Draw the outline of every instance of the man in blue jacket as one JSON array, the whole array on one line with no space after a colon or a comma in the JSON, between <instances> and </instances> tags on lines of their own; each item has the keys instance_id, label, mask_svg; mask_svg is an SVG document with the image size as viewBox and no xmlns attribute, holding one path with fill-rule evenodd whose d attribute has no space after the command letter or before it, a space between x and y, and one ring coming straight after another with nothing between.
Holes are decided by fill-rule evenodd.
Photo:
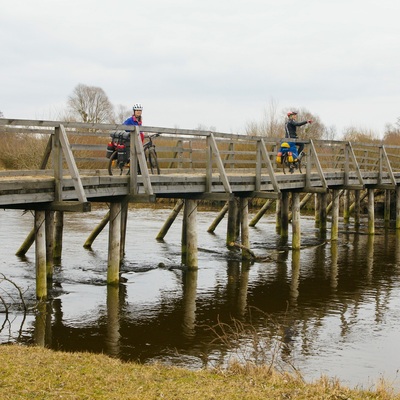
<instances>
[{"instance_id":1,"label":"man in blue jacket","mask_svg":"<svg viewBox=\"0 0 400 400\"><path fill-rule=\"evenodd\" d=\"M311 124L313 120L308 120L300 122L296 122L297 116L297 112L293 111L289 111L287 114L288 119L285 126L285 137L287 138L291 138L298 139L297 133L296 131L298 126L302 126L308 123ZM300 158L304 155L303 153L304 147L304 143L296 143L296 145L298 149L298 155Z\"/></svg>"}]
</instances>

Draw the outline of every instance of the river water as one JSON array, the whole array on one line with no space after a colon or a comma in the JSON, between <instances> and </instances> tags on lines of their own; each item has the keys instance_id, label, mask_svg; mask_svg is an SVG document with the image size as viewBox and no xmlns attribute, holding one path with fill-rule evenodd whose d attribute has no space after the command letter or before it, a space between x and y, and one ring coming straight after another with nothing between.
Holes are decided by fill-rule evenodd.
<instances>
[{"instance_id":1,"label":"river water","mask_svg":"<svg viewBox=\"0 0 400 400\"><path fill-rule=\"evenodd\" d=\"M14 255L33 226L33 214L15 210L0 210L0 235L2 246L0 273L10 280L0 282L0 296L7 305L8 313L0 313L0 343L42 344L55 350L101 352L120 359L149 363L156 361L193 369L222 365L234 360L273 364L278 369L297 369L308 382L323 375L334 378L351 387L373 388L382 377L399 390L400 344L400 238L393 229L385 229L377 224L376 235L366 235L366 220L357 231L352 224L340 226L339 241L333 244L321 237L311 216L302 216L302 250L291 252L290 241L283 241L276 232L273 214L265 215L250 232L251 248L259 258L253 262L242 261L239 253L226 249L226 219L221 222L213 234L206 232L219 211L198 211L198 218L199 271L188 271L182 268L180 251L182 218L180 214L162 242L154 239L171 211L152 205L147 208L133 208L129 210L125 259L121 268L123 282L117 287L108 287L106 283L108 227L97 237L90 251L83 248L84 241L107 212L106 208L96 208L92 213L64 215L63 262L55 268L49 301L45 305L32 309L35 304L35 260L34 245L22 259ZM23 312L19 295L13 284L22 289L28 312Z\"/></svg>"}]
</instances>

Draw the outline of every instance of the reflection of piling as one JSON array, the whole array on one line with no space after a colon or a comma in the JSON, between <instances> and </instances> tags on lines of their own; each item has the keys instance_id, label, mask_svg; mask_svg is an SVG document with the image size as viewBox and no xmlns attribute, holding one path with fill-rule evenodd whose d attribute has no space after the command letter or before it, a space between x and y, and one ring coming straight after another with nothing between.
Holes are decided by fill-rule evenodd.
<instances>
[{"instance_id":1,"label":"reflection of piling","mask_svg":"<svg viewBox=\"0 0 400 400\"><path fill-rule=\"evenodd\" d=\"M197 276L198 273L197 270L186 270L183 275L183 322L182 320L183 333L187 338L193 337L195 333L196 307Z\"/></svg>"},{"instance_id":2,"label":"reflection of piling","mask_svg":"<svg viewBox=\"0 0 400 400\"><path fill-rule=\"evenodd\" d=\"M119 334L120 326L119 303L119 299L120 285L108 285L107 290L107 337L106 341L107 345L107 354L111 356L118 356L120 351L120 332Z\"/></svg>"},{"instance_id":3,"label":"reflection of piling","mask_svg":"<svg viewBox=\"0 0 400 400\"><path fill-rule=\"evenodd\" d=\"M331 269L330 284L331 288L335 290L337 289L338 281L338 245L337 241L333 241L332 243L331 241Z\"/></svg>"},{"instance_id":4,"label":"reflection of piling","mask_svg":"<svg viewBox=\"0 0 400 400\"><path fill-rule=\"evenodd\" d=\"M291 267L292 273L290 287L290 299L292 304L295 304L297 300L299 294L298 285L299 287L300 265L300 251L300 249L293 250L292 255L292 269Z\"/></svg>"},{"instance_id":5,"label":"reflection of piling","mask_svg":"<svg viewBox=\"0 0 400 400\"><path fill-rule=\"evenodd\" d=\"M184 204L184 201L181 199L179 199L171 212L163 226L156 237L156 240L163 240L169 229L175 220L178 215Z\"/></svg>"}]
</instances>

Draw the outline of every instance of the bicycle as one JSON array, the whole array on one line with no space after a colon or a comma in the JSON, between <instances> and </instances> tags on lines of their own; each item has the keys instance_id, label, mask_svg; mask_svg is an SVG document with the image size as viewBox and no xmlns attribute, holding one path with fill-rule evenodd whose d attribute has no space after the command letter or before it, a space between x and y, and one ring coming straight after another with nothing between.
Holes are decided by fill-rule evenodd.
<instances>
[{"instance_id":1,"label":"bicycle","mask_svg":"<svg viewBox=\"0 0 400 400\"><path fill-rule=\"evenodd\" d=\"M130 148L129 133L123 132L116 132L110 135L112 139L107 148L107 157L109 158L108 167L109 176L120 174L122 176L125 168L127 170L126 174L128 175L130 171ZM160 133L156 133L151 135L145 136L146 141L143 145L144 152L146 160L148 163L152 174L160 174L160 170L155 145L153 142L153 138L158 137ZM141 173L139 164L138 166L138 173Z\"/></svg>"},{"instance_id":2,"label":"bicycle","mask_svg":"<svg viewBox=\"0 0 400 400\"><path fill-rule=\"evenodd\" d=\"M277 163L281 163L283 168L283 173L286 174L286 167L292 175L297 168L301 174L302 172L302 163L305 164L302 160L306 153L302 152L298 157L297 152L297 148L295 143L289 142L284 142L281 144L281 148L277 156Z\"/></svg>"}]
</instances>

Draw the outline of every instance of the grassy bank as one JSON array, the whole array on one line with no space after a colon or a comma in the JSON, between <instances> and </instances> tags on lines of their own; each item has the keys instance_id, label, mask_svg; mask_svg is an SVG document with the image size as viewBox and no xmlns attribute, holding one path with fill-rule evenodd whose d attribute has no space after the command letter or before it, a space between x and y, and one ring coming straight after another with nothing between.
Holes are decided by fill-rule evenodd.
<instances>
[{"instance_id":1,"label":"grassy bank","mask_svg":"<svg viewBox=\"0 0 400 400\"><path fill-rule=\"evenodd\" d=\"M202 370L197 372L159 365L145 366L132 363L124 363L106 356L86 353L62 353L41 348L12 345L0 347L0 399L108 399L220 399L330 399L334 400L345 399L400 399L389 390L382 387L372 391L357 391L341 387L338 382L323 379L311 384L304 383L300 377L269 372L266 368L233 366L227 371Z\"/></svg>"}]
</instances>

